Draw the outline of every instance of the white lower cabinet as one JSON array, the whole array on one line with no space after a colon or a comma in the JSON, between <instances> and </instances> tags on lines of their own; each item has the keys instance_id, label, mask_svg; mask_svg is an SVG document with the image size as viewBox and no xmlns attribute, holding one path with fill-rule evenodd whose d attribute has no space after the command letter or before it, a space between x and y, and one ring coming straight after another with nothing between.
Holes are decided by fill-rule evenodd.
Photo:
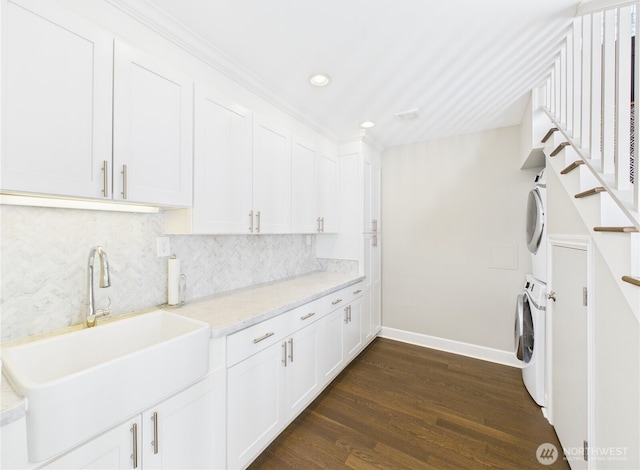
<instances>
[{"instance_id":1,"label":"white lower cabinet","mask_svg":"<svg viewBox=\"0 0 640 470\"><path fill-rule=\"evenodd\" d=\"M363 343L362 327L363 323L363 299L361 295L343 309L344 319L345 325L343 338L344 344L344 349L347 363L354 358L361 350Z\"/></svg>"},{"instance_id":2,"label":"white lower cabinet","mask_svg":"<svg viewBox=\"0 0 640 470\"><path fill-rule=\"evenodd\" d=\"M320 324L321 330L320 348L322 352L320 369L321 379L323 383L327 383L335 377L341 370L345 361L343 342L344 316L343 310L340 308L323 317Z\"/></svg>"},{"instance_id":3,"label":"white lower cabinet","mask_svg":"<svg viewBox=\"0 0 640 470\"><path fill-rule=\"evenodd\" d=\"M141 461L134 462L133 458L134 452L140 444L139 431L141 427L141 417L137 416L133 419L119 425L96 438L73 450L42 468L55 469L122 469L139 468ZM134 427L138 434L134 434Z\"/></svg>"},{"instance_id":4,"label":"white lower cabinet","mask_svg":"<svg viewBox=\"0 0 640 470\"><path fill-rule=\"evenodd\" d=\"M224 369L219 373L213 373L194 385L80 446L41 468L62 469L129 469L133 468L156 469L180 468L201 469L224 468L224 453L216 454L215 439L223 439L224 428L220 429L215 418L219 414L219 401L224 402Z\"/></svg>"},{"instance_id":5,"label":"white lower cabinet","mask_svg":"<svg viewBox=\"0 0 640 470\"><path fill-rule=\"evenodd\" d=\"M227 380L227 437L228 441L227 456L227 467L231 469L244 468L280 431L284 425L284 375L283 358L286 353L282 344L278 342L228 369Z\"/></svg>"},{"instance_id":6,"label":"white lower cabinet","mask_svg":"<svg viewBox=\"0 0 640 470\"><path fill-rule=\"evenodd\" d=\"M285 369L285 418L287 422L296 417L316 395L320 388L318 360L319 330L317 322L300 330L289 337L286 342L287 354L287 361Z\"/></svg>"},{"instance_id":7,"label":"white lower cabinet","mask_svg":"<svg viewBox=\"0 0 640 470\"><path fill-rule=\"evenodd\" d=\"M321 391L363 347L362 326L362 282L289 311L227 337L227 358L229 366L227 376L227 439L227 467L231 469L245 468Z\"/></svg>"}]
</instances>

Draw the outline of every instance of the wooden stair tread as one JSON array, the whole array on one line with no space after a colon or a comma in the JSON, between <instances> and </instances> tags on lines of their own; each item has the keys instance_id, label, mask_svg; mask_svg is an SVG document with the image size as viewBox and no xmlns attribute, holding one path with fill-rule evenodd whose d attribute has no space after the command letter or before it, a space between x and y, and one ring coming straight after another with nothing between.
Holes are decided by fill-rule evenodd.
<instances>
[{"instance_id":1,"label":"wooden stair tread","mask_svg":"<svg viewBox=\"0 0 640 470\"><path fill-rule=\"evenodd\" d=\"M560 172L561 175L564 175L572 171L585 163L583 160L576 160L569 165Z\"/></svg>"},{"instance_id":2,"label":"wooden stair tread","mask_svg":"<svg viewBox=\"0 0 640 470\"><path fill-rule=\"evenodd\" d=\"M601 186L593 188L577 194L573 197L578 198L582 198L597 194L601 192L606 192L605 188Z\"/></svg>"},{"instance_id":3,"label":"wooden stair tread","mask_svg":"<svg viewBox=\"0 0 640 470\"><path fill-rule=\"evenodd\" d=\"M553 134L555 132L559 130L559 128L555 127L553 127L545 134L546 135L542 138L541 143L546 143L546 142Z\"/></svg>"},{"instance_id":4,"label":"wooden stair tread","mask_svg":"<svg viewBox=\"0 0 640 470\"><path fill-rule=\"evenodd\" d=\"M622 280L633 285L640 287L640 278L632 277L633 276L628 276L624 275L626 276L622 276Z\"/></svg>"},{"instance_id":5,"label":"wooden stair tread","mask_svg":"<svg viewBox=\"0 0 640 470\"><path fill-rule=\"evenodd\" d=\"M552 152L551 151L550 157L554 157L555 156L563 150L564 148L565 147L570 145L570 142L566 142L568 141L560 143Z\"/></svg>"},{"instance_id":6,"label":"wooden stair tread","mask_svg":"<svg viewBox=\"0 0 640 470\"><path fill-rule=\"evenodd\" d=\"M630 233L634 233L639 232L637 228L633 226L625 226L621 227L594 227L593 231L602 232L609 232Z\"/></svg>"}]
</instances>

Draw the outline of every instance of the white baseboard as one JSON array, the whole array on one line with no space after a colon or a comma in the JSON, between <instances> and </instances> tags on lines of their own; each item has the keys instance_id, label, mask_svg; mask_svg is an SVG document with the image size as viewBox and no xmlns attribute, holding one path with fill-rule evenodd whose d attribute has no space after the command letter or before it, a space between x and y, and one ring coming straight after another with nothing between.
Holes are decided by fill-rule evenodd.
<instances>
[{"instance_id":1,"label":"white baseboard","mask_svg":"<svg viewBox=\"0 0 640 470\"><path fill-rule=\"evenodd\" d=\"M522 368L522 364L515 356L515 352L495 349L477 345L411 332L387 327L383 327L378 336L407 343L439 350L496 363L518 368Z\"/></svg>"}]
</instances>

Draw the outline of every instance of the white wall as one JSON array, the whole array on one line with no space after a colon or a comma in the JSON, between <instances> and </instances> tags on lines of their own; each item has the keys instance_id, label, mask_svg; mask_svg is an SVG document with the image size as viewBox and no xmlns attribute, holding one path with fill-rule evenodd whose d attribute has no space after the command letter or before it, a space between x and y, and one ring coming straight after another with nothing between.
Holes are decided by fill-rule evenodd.
<instances>
[{"instance_id":1,"label":"white wall","mask_svg":"<svg viewBox=\"0 0 640 470\"><path fill-rule=\"evenodd\" d=\"M526 273L530 272L530 256L524 241L525 211L528 191L533 187L536 170L520 170L519 127L508 127L467 135L453 137L387 149L382 155L382 217L384 222L383 279L383 326L505 351L513 351L513 327L516 296L521 293Z\"/></svg>"}]
</instances>

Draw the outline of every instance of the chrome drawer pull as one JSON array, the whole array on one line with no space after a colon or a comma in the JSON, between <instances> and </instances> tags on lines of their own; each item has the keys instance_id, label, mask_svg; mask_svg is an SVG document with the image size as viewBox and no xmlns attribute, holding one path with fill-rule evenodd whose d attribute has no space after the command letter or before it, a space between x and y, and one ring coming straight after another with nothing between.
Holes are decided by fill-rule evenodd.
<instances>
[{"instance_id":1,"label":"chrome drawer pull","mask_svg":"<svg viewBox=\"0 0 640 470\"><path fill-rule=\"evenodd\" d=\"M311 312L299 318L302 320L305 320L315 315L317 313L313 312Z\"/></svg>"},{"instance_id":2,"label":"chrome drawer pull","mask_svg":"<svg viewBox=\"0 0 640 470\"><path fill-rule=\"evenodd\" d=\"M289 357L290 363L293 363L294 359L293 352L293 338L290 338L288 341L290 346Z\"/></svg>"},{"instance_id":3,"label":"chrome drawer pull","mask_svg":"<svg viewBox=\"0 0 640 470\"><path fill-rule=\"evenodd\" d=\"M360 293L361 292L363 291L359 289L353 292L354 296L355 295Z\"/></svg>"},{"instance_id":4,"label":"chrome drawer pull","mask_svg":"<svg viewBox=\"0 0 640 470\"><path fill-rule=\"evenodd\" d=\"M128 178L128 172L127 165L123 165L122 172L121 170L123 182L123 191L121 192L123 199L127 199L128 198L127 194Z\"/></svg>"},{"instance_id":5,"label":"chrome drawer pull","mask_svg":"<svg viewBox=\"0 0 640 470\"><path fill-rule=\"evenodd\" d=\"M138 442L137 444L138 436L138 430L137 423L134 423L130 431L132 432L133 436L133 452L131 456L131 457L133 461L133 469L138 468Z\"/></svg>"},{"instance_id":6,"label":"chrome drawer pull","mask_svg":"<svg viewBox=\"0 0 640 470\"><path fill-rule=\"evenodd\" d=\"M253 343L256 344L274 335L276 333L272 332L269 332L260 337L253 339Z\"/></svg>"},{"instance_id":7,"label":"chrome drawer pull","mask_svg":"<svg viewBox=\"0 0 640 470\"><path fill-rule=\"evenodd\" d=\"M332 303L332 305L336 305L342 301L342 299L338 299L336 300L330 303Z\"/></svg>"},{"instance_id":8,"label":"chrome drawer pull","mask_svg":"<svg viewBox=\"0 0 640 470\"><path fill-rule=\"evenodd\" d=\"M158 454L158 413L154 412L151 418L154 424L153 425L153 434L154 438L152 442L153 450L153 454Z\"/></svg>"},{"instance_id":9,"label":"chrome drawer pull","mask_svg":"<svg viewBox=\"0 0 640 470\"><path fill-rule=\"evenodd\" d=\"M108 184L109 180L108 175L108 161L104 159L103 164L103 169L102 167L103 175L103 189L102 191L105 198L109 197Z\"/></svg>"}]
</instances>

